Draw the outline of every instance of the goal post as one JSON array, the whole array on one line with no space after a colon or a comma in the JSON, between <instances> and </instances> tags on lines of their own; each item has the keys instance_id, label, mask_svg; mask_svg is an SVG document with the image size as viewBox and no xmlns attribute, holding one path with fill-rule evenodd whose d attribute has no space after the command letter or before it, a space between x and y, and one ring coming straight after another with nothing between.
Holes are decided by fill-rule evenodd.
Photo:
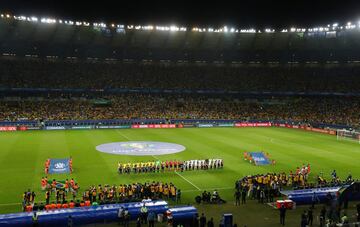
<instances>
[{"instance_id":1,"label":"goal post","mask_svg":"<svg viewBox=\"0 0 360 227\"><path fill-rule=\"evenodd\" d=\"M347 140L356 142L360 144L360 132L358 132L353 130L349 130L341 129L342 130L337 130L337 140Z\"/></svg>"}]
</instances>

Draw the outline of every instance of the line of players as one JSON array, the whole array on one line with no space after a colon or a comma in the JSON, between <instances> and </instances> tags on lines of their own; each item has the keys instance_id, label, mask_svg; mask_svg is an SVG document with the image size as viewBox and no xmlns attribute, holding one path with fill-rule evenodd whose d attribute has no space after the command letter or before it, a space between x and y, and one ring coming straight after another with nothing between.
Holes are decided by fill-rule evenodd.
<instances>
[{"instance_id":1,"label":"line of players","mask_svg":"<svg viewBox=\"0 0 360 227\"><path fill-rule=\"evenodd\" d=\"M216 169L223 168L224 164L222 159L208 159L204 160L199 160L177 161L179 160L163 161L158 160L156 161L143 162L131 163L118 163L118 171L120 174L133 172L134 173L160 172L169 171L182 171L180 172L191 170L201 170Z\"/></svg>"}]
</instances>

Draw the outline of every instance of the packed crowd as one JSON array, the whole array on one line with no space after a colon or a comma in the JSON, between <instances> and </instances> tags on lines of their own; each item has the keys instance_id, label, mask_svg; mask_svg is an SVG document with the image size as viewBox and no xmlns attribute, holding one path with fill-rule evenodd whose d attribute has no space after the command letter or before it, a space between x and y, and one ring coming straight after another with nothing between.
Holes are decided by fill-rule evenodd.
<instances>
[{"instance_id":1,"label":"packed crowd","mask_svg":"<svg viewBox=\"0 0 360 227\"><path fill-rule=\"evenodd\" d=\"M92 88L96 89L113 88L152 88L175 89L214 89L244 91L308 91L359 92L360 81L358 76L360 67L351 65L347 66L338 65L330 67L320 65L309 67L299 65L295 66L240 66L236 67L208 65L204 66L189 65L133 64L120 63L116 64L100 62L96 63L55 61L18 59L14 60L2 60L0 62L0 87L35 88Z\"/></svg>"},{"instance_id":2,"label":"packed crowd","mask_svg":"<svg viewBox=\"0 0 360 227\"><path fill-rule=\"evenodd\" d=\"M91 99L76 99L72 98L62 99L49 99L43 98L41 101L25 99L14 101L0 101L0 121L23 120L67 120L104 119L233 119L245 121L250 119L273 120L288 120L306 123L313 123L343 124L355 126L359 126L360 122L360 105L359 98L294 98L240 99L233 97L218 97L179 95L156 95L134 94L122 94L124 95L102 97L107 99L111 104L101 107L94 105Z\"/></svg>"},{"instance_id":3,"label":"packed crowd","mask_svg":"<svg viewBox=\"0 0 360 227\"><path fill-rule=\"evenodd\" d=\"M280 190L285 187L289 186L294 187L305 187L308 183L308 176L311 171L310 164L297 168L295 172L291 171L288 175L285 172L277 174L276 173L272 173L253 175L247 176L237 181L235 184L236 191L234 195L236 200L236 204L239 205L240 203L240 198L243 204L246 203L246 198L257 199L259 203L273 202L275 197L280 196Z\"/></svg>"},{"instance_id":4,"label":"packed crowd","mask_svg":"<svg viewBox=\"0 0 360 227\"><path fill-rule=\"evenodd\" d=\"M128 163L118 163L118 170L119 174L128 173L126 174L135 173L151 173L169 171L182 171L180 172L191 170L199 170L218 169L222 168L224 164L222 159L207 159L203 160L191 160L185 161L171 160L161 161L159 160L146 162Z\"/></svg>"},{"instance_id":5,"label":"packed crowd","mask_svg":"<svg viewBox=\"0 0 360 227\"><path fill-rule=\"evenodd\" d=\"M80 200L77 196L80 188L77 182L76 184L73 179L67 180L59 187L59 181L53 180L49 182L45 176L41 181L42 186L47 182L45 187L41 187L45 192L45 202L37 203L35 200L36 196L35 192L31 192L30 190L24 192L22 205L24 211L61 209L88 206L92 206L115 203L122 203L146 200L151 199L151 200L162 199L171 200L177 202L181 202L181 190L171 183L154 182L146 183L138 183L128 184L112 185L104 184L106 185L91 186L84 190Z\"/></svg>"},{"instance_id":6,"label":"packed crowd","mask_svg":"<svg viewBox=\"0 0 360 227\"><path fill-rule=\"evenodd\" d=\"M140 183L126 184L122 184L118 186L114 185L113 186L107 185L101 186L103 185L93 186L89 187L88 189L84 191L82 199L86 201L86 200L90 200L92 202L99 202L100 204L109 203L123 202L136 201L140 201L144 199L170 199L174 201L180 199L181 194L181 190L177 188L174 184L170 183L154 182L142 184Z\"/></svg>"}]
</instances>

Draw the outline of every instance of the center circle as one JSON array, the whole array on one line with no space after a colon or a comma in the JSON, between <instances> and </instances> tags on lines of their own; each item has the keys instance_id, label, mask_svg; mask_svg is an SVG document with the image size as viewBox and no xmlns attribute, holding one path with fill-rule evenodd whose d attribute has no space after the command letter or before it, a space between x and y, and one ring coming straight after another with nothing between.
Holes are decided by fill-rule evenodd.
<instances>
[{"instance_id":1,"label":"center circle","mask_svg":"<svg viewBox=\"0 0 360 227\"><path fill-rule=\"evenodd\" d=\"M125 142L119 142L109 143L103 144L96 146L96 150L105 153L121 155L145 156L147 155L151 156L152 155L161 155L172 154L184 151L186 148L183 146L178 144L162 142L144 141L129 141Z\"/></svg>"}]
</instances>

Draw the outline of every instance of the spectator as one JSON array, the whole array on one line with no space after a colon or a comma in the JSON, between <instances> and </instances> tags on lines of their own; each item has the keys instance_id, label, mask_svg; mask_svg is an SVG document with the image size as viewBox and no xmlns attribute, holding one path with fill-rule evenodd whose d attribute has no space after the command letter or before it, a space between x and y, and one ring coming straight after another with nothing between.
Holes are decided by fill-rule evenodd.
<instances>
[{"instance_id":1,"label":"spectator","mask_svg":"<svg viewBox=\"0 0 360 227\"><path fill-rule=\"evenodd\" d=\"M203 212L200 217L200 227L205 227L207 222L206 223L206 218Z\"/></svg>"},{"instance_id":2,"label":"spectator","mask_svg":"<svg viewBox=\"0 0 360 227\"><path fill-rule=\"evenodd\" d=\"M155 222L156 220L156 216L155 212L151 211L150 211L147 217L147 219L149 223L149 227L154 227Z\"/></svg>"},{"instance_id":3,"label":"spectator","mask_svg":"<svg viewBox=\"0 0 360 227\"><path fill-rule=\"evenodd\" d=\"M279 210L280 214L280 224L284 226L285 224L286 209L284 205L285 204L282 204Z\"/></svg>"},{"instance_id":4,"label":"spectator","mask_svg":"<svg viewBox=\"0 0 360 227\"><path fill-rule=\"evenodd\" d=\"M213 218L209 218L211 219L207 222L207 227L214 227L214 225Z\"/></svg>"},{"instance_id":5,"label":"spectator","mask_svg":"<svg viewBox=\"0 0 360 227\"><path fill-rule=\"evenodd\" d=\"M147 224L148 214L148 210L145 204L146 203L144 203L140 210L141 219L141 223L143 224Z\"/></svg>"},{"instance_id":6,"label":"spectator","mask_svg":"<svg viewBox=\"0 0 360 227\"><path fill-rule=\"evenodd\" d=\"M124 207L120 207L118 210L117 217L118 215L118 221L119 225L122 225L124 223L125 211Z\"/></svg>"}]
</instances>

